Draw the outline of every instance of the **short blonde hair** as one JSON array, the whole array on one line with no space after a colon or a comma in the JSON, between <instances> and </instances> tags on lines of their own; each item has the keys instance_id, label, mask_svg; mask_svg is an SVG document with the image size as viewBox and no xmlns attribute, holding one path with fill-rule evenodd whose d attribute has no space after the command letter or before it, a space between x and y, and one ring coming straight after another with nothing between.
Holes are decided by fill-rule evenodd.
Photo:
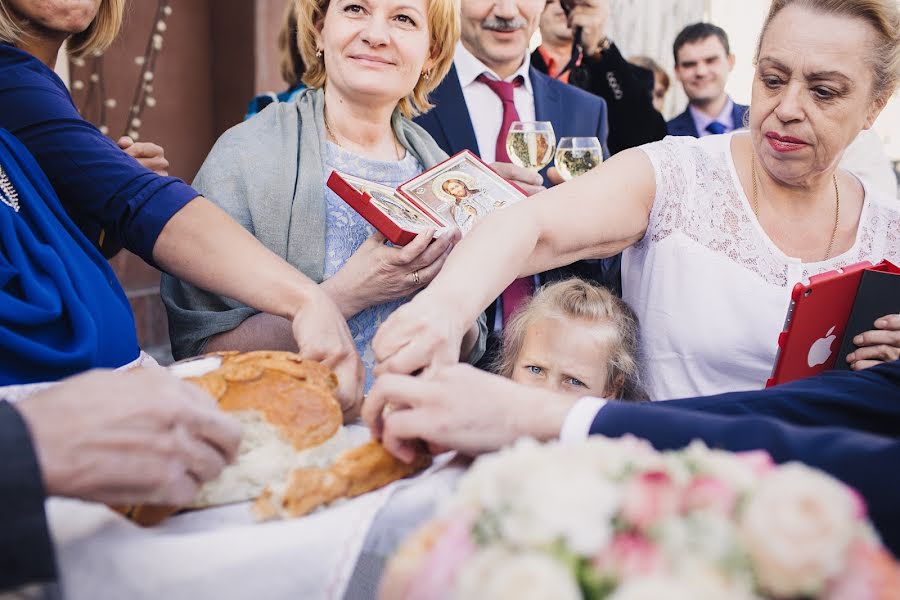
<instances>
[{"instance_id":1,"label":"short blonde hair","mask_svg":"<svg viewBox=\"0 0 900 600\"><path fill-rule=\"evenodd\" d=\"M776 15L789 6L793 5L826 14L861 19L872 27L876 33L876 39L870 50L869 59L874 75L873 99L887 99L896 90L900 76L900 12L896 0L773 0L761 32L757 48L756 59L758 60L763 39L769 26Z\"/></svg>"},{"instance_id":2,"label":"short blonde hair","mask_svg":"<svg viewBox=\"0 0 900 600\"><path fill-rule=\"evenodd\" d=\"M460 35L460 0L428 0L427 18L430 37L430 58L434 59L434 64L427 77L420 77L411 93L399 101L399 107L404 117L411 118L426 111L433 107L428 101L428 96L439 84L449 71L452 65L455 47ZM294 0L296 8L298 21L298 46L306 69L302 81L311 88L320 88L325 85L326 77L324 61L317 57L316 36L330 4L330 0Z\"/></svg>"},{"instance_id":3,"label":"short blonde hair","mask_svg":"<svg viewBox=\"0 0 900 600\"><path fill-rule=\"evenodd\" d=\"M638 318L628 304L605 288L577 278L573 278L544 286L526 303L516 311L504 328L502 351L493 368L494 372L507 378L511 377L528 329L537 319L548 317L565 317L586 322L592 325L609 327L614 333L610 346L609 361L604 391L624 400L647 400L648 396L642 384Z\"/></svg>"},{"instance_id":4,"label":"short blonde hair","mask_svg":"<svg viewBox=\"0 0 900 600\"><path fill-rule=\"evenodd\" d=\"M77 57L96 51L103 51L116 39L122 24L125 4L125 0L102 0L96 17L85 30L70 37L67 43L67 50L70 55ZM22 36L27 34L24 24L13 16L6 0L0 0L0 42L6 42L15 45L19 42Z\"/></svg>"}]
</instances>

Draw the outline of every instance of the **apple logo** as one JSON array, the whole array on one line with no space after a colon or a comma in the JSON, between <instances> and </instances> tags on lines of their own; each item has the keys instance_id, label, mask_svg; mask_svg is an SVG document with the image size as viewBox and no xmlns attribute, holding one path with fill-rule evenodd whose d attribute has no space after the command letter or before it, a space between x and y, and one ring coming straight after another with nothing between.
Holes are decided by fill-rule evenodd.
<instances>
[{"instance_id":1,"label":"apple logo","mask_svg":"<svg viewBox=\"0 0 900 600\"><path fill-rule=\"evenodd\" d=\"M833 333L835 326L832 326L826 333L826 337L821 338L814 341L809 350L807 361L810 368L823 364L828 360L832 352L831 347L836 337Z\"/></svg>"}]
</instances>

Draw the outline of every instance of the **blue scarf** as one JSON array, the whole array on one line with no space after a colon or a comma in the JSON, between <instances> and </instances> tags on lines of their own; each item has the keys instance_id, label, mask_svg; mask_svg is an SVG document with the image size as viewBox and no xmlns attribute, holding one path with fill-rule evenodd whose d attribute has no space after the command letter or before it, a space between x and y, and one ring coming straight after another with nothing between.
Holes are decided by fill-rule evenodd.
<instances>
[{"instance_id":1,"label":"blue scarf","mask_svg":"<svg viewBox=\"0 0 900 600\"><path fill-rule=\"evenodd\" d=\"M24 146L7 131L0 129L0 163L18 197L19 212L5 203L0 203L0 386L55 380L96 367L114 368L135 360L139 354L133 317L128 301L108 263L69 218L46 177ZM9 196L0 189L0 198L9 201Z\"/></svg>"}]
</instances>

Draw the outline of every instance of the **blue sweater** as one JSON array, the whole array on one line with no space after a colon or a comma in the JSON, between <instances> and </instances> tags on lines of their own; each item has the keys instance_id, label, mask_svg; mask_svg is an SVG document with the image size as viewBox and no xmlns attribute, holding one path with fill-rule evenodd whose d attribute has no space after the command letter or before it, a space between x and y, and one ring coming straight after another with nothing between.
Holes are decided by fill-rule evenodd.
<instances>
[{"instance_id":1,"label":"blue sweater","mask_svg":"<svg viewBox=\"0 0 900 600\"><path fill-rule=\"evenodd\" d=\"M175 213L199 194L177 178L159 176L142 166L80 116L67 89L57 75L37 58L8 44L0 43L0 128L7 130L23 143L46 175L67 212L92 243L98 244L103 231L105 249L119 249L122 245L152 264L152 249L162 228Z\"/></svg>"}]
</instances>

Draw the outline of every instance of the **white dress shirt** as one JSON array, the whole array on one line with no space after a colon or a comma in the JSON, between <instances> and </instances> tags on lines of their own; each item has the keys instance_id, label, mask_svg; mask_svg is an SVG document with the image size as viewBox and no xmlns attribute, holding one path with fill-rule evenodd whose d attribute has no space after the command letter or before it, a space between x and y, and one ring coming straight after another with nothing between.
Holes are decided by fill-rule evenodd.
<instances>
[{"instance_id":1,"label":"white dress shirt","mask_svg":"<svg viewBox=\"0 0 900 600\"><path fill-rule=\"evenodd\" d=\"M503 111L502 102L498 95L485 84L477 81L478 76L484 74L493 79L511 82L520 75L523 79L523 84L514 89L514 101L520 121L535 121L535 113L533 91L529 75L530 57L526 52L522 65L516 72L505 79L501 78L479 60L459 42L455 52L454 62L478 145L479 154L484 162L489 164L496 161L495 152L497 138L502 124Z\"/></svg>"},{"instance_id":2,"label":"white dress shirt","mask_svg":"<svg viewBox=\"0 0 900 600\"><path fill-rule=\"evenodd\" d=\"M706 129L712 122L717 121L726 127L723 133L727 133L743 126L743 124L735 125L732 112L734 107L734 101L729 97L725 105L719 115L714 119L692 106L689 106L689 110L694 123L700 137L705 137L712 134Z\"/></svg>"},{"instance_id":3,"label":"white dress shirt","mask_svg":"<svg viewBox=\"0 0 900 600\"><path fill-rule=\"evenodd\" d=\"M572 407L567 414L560 432L559 439L563 443L585 440L589 436L590 428L597 415L607 402L605 399L587 396L579 399Z\"/></svg>"}]
</instances>

